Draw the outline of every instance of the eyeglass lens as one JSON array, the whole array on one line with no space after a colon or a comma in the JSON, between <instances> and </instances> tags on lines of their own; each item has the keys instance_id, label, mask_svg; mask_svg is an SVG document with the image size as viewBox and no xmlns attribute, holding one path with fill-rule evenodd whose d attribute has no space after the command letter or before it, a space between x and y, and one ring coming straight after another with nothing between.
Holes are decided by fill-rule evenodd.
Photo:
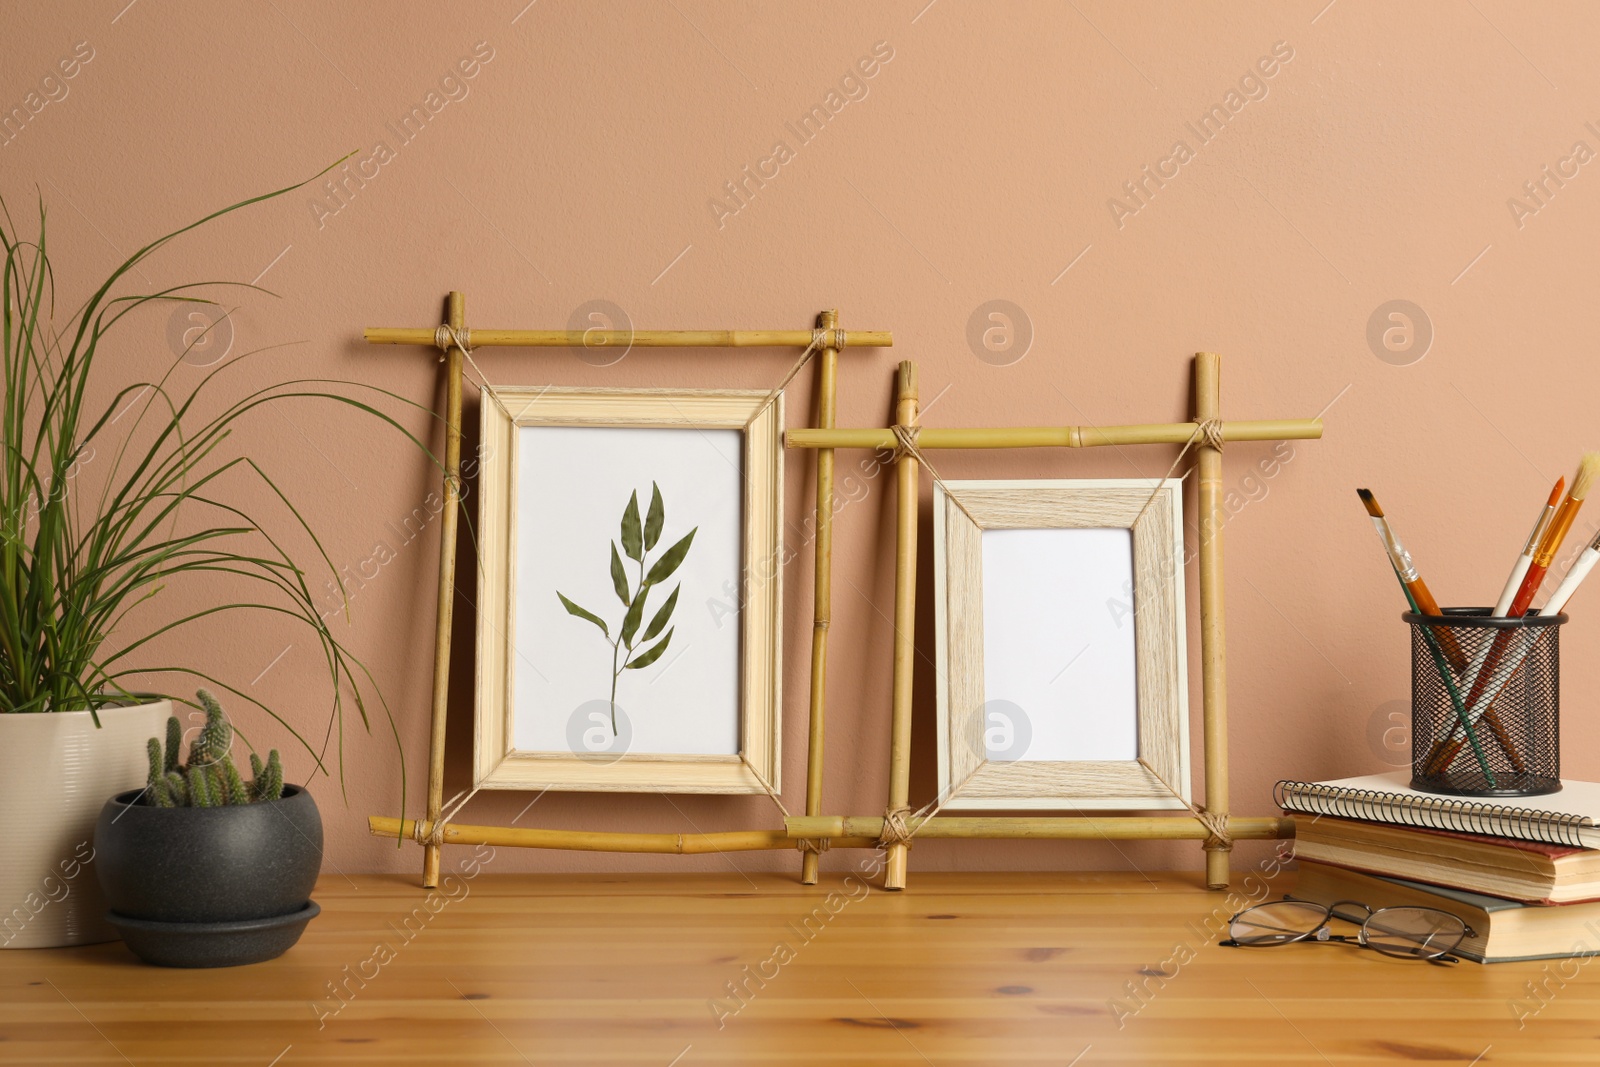
<instances>
[{"instance_id":1,"label":"eyeglass lens","mask_svg":"<svg viewBox=\"0 0 1600 1067\"><path fill-rule=\"evenodd\" d=\"M1459 917L1435 909L1415 907L1384 908L1370 916L1364 927L1366 944L1388 955L1409 958L1433 958L1453 951L1465 937L1467 927Z\"/></svg>"},{"instance_id":2,"label":"eyeglass lens","mask_svg":"<svg viewBox=\"0 0 1600 1067\"><path fill-rule=\"evenodd\" d=\"M1279 901L1259 905L1244 911L1234 918L1230 926L1230 936L1240 944L1253 946L1287 943L1304 939L1320 927L1328 919L1328 909L1322 906L1300 901Z\"/></svg>"},{"instance_id":3,"label":"eyeglass lens","mask_svg":"<svg viewBox=\"0 0 1600 1067\"><path fill-rule=\"evenodd\" d=\"M1384 954L1404 958L1437 958L1454 950L1466 936L1466 925L1458 917L1442 911L1427 908L1397 907L1376 911L1363 924L1364 943ZM1262 946L1296 942L1313 936L1329 918L1330 910L1325 906L1299 901L1279 901L1259 905L1240 913L1230 924L1230 937L1242 946Z\"/></svg>"}]
</instances>

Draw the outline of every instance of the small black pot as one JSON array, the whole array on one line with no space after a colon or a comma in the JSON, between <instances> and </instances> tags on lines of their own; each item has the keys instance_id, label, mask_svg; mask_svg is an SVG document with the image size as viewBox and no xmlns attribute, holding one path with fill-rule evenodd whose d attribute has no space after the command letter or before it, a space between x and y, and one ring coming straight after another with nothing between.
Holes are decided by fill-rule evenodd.
<instances>
[{"instance_id":1,"label":"small black pot","mask_svg":"<svg viewBox=\"0 0 1600 1067\"><path fill-rule=\"evenodd\" d=\"M110 909L108 920L123 929L128 946L148 962L169 966L226 966L272 959L292 946L316 909L309 898L320 869L323 841L321 818L311 795L302 787L288 785L281 800L208 808L162 808L138 803L142 790L124 792L107 801L98 819L95 836L96 870Z\"/></svg>"}]
</instances>

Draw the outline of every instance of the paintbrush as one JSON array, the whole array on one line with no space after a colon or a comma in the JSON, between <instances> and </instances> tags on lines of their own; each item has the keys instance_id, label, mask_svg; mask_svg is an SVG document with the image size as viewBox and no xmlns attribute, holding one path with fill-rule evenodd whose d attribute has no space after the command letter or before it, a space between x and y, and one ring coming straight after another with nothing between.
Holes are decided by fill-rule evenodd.
<instances>
[{"instance_id":1,"label":"paintbrush","mask_svg":"<svg viewBox=\"0 0 1600 1067\"><path fill-rule=\"evenodd\" d=\"M1545 535L1564 497L1566 480L1563 476L1558 479L1538 517L1491 613L1495 617L1506 616L1532 564ZM1487 716L1490 725L1518 771L1524 769L1521 760L1514 748L1510 747L1502 725L1491 709ZM1494 646L1492 642L1484 641L1465 675L1469 685L1477 679ZM1441 759L1446 764L1459 751L1460 742L1447 740L1429 759L1430 766L1439 767Z\"/></svg>"},{"instance_id":2,"label":"paintbrush","mask_svg":"<svg viewBox=\"0 0 1600 1067\"><path fill-rule=\"evenodd\" d=\"M1511 617L1518 617L1526 613L1536 595L1550 564L1560 548L1578 512L1600 473L1600 452L1590 452L1583 456L1569 492L1551 520L1519 589L1506 614Z\"/></svg>"},{"instance_id":3,"label":"paintbrush","mask_svg":"<svg viewBox=\"0 0 1600 1067\"><path fill-rule=\"evenodd\" d=\"M1552 517L1514 597L1505 613L1506 617L1521 617L1526 613L1541 585L1551 562L1559 550L1577 514L1600 472L1600 452L1590 452L1583 456L1569 492ZM1500 653L1509 641L1511 631L1504 630L1497 634L1483 665L1472 676L1468 706L1476 710L1488 677L1497 665Z\"/></svg>"},{"instance_id":4,"label":"paintbrush","mask_svg":"<svg viewBox=\"0 0 1600 1067\"><path fill-rule=\"evenodd\" d=\"M1409 555L1394 535L1372 493L1365 489L1357 489L1358 493L1376 528L1408 604L1414 613L1425 615L1441 615L1439 607L1419 575ZM1437 633L1432 625L1422 624L1421 631L1461 725L1489 784L1493 787L1496 781L1477 736L1476 730L1468 719L1465 705L1443 646L1442 637L1448 637L1460 659L1460 649L1449 632ZM1423 597L1432 609L1423 609Z\"/></svg>"},{"instance_id":5,"label":"paintbrush","mask_svg":"<svg viewBox=\"0 0 1600 1067\"><path fill-rule=\"evenodd\" d=\"M1497 617L1505 616L1521 586L1546 532L1563 498L1566 481L1564 475L1556 481L1546 505L1542 510L1491 614Z\"/></svg>"},{"instance_id":6,"label":"paintbrush","mask_svg":"<svg viewBox=\"0 0 1600 1067\"><path fill-rule=\"evenodd\" d=\"M1560 613L1585 579L1600 560L1600 535L1598 533L1573 564L1547 602L1540 610L1541 616L1550 616ZM1490 680L1480 704L1491 704L1493 700L1519 669L1529 650L1524 649L1498 682Z\"/></svg>"},{"instance_id":7,"label":"paintbrush","mask_svg":"<svg viewBox=\"0 0 1600 1067\"><path fill-rule=\"evenodd\" d=\"M1397 537L1372 492L1364 488L1358 488L1357 492L1395 568L1398 577L1414 602L1418 613L1432 616L1443 615L1437 601L1422 578L1411 556ZM1443 631L1438 634L1441 646L1452 667L1459 669L1468 662L1452 632Z\"/></svg>"},{"instance_id":8,"label":"paintbrush","mask_svg":"<svg viewBox=\"0 0 1600 1067\"><path fill-rule=\"evenodd\" d=\"M1548 615L1559 613L1577 590L1578 587L1600 560L1600 532L1595 537L1573 564L1547 603L1541 610L1541 614Z\"/></svg>"},{"instance_id":9,"label":"paintbrush","mask_svg":"<svg viewBox=\"0 0 1600 1067\"><path fill-rule=\"evenodd\" d=\"M1569 492L1550 521L1517 592L1505 613L1505 617L1520 617L1526 614L1583 503L1600 474L1600 452L1590 452L1583 456ZM1487 655L1472 677L1468 699L1469 717L1462 725L1470 730L1481 709L1488 708L1492 698L1516 672L1516 668L1499 671L1501 658L1515 631L1503 630L1494 639ZM1447 768L1460 748L1445 741L1428 759L1428 773L1438 773ZM1494 684L1494 692L1485 699L1485 690L1498 673L1499 681Z\"/></svg>"}]
</instances>

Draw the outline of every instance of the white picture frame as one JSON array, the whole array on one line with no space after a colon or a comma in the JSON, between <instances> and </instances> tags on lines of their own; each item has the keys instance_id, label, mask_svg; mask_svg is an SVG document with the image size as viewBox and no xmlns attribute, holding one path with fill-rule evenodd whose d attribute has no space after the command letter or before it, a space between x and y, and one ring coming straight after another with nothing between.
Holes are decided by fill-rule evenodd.
<instances>
[{"instance_id":1,"label":"white picture frame","mask_svg":"<svg viewBox=\"0 0 1600 1067\"><path fill-rule=\"evenodd\" d=\"M1177 479L951 481L935 488L933 505L939 793L944 811L1115 811L1187 809L1191 796L1183 560L1182 483ZM1024 693L1031 710L1007 694Z\"/></svg>"},{"instance_id":2,"label":"white picture frame","mask_svg":"<svg viewBox=\"0 0 1600 1067\"><path fill-rule=\"evenodd\" d=\"M502 387L483 405L477 541L480 562L477 630L474 784L486 789L755 794L779 790L781 722L781 536L783 399L759 391Z\"/></svg>"}]
</instances>

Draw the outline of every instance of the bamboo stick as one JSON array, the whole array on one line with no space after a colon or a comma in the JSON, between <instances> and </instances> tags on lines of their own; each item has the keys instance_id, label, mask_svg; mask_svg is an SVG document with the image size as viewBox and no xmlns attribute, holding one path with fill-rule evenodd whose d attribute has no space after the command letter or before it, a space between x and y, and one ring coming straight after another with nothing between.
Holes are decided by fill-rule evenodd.
<instances>
[{"instance_id":1,"label":"bamboo stick","mask_svg":"<svg viewBox=\"0 0 1600 1067\"><path fill-rule=\"evenodd\" d=\"M975 428L926 427L921 431L917 443L919 449L1002 449L1040 447L1087 447L1147 444L1184 444L1194 436L1196 422L1093 427L1089 426ZM891 449L897 445L890 428L847 428L843 429L797 428L784 434L787 448L836 448ZM1321 419L1231 421L1224 424L1224 439L1229 442L1310 439L1320 438L1323 430Z\"/></svg>"},{"instance_id":2,"label":"bamboo stick","mask_svg":"<svg viewBox=\"0 0 1600 1067\"><path fill-rule=\"evenodd\" d=\"M627 853L697 854L769 850L793 850L797 844L784 830L742 831L682 834L574 831L450 824L446 825L443 836L447 843ZM369 815L369 834L392 839L398 835L409 837L414 833L415 820ZM874 847L876 838L842 838L834 843L840 847Z\"/></svg>"},{"instance_id":3,"label":"bamboo stick","mask_svg":"<svg viewBox=\"0 0 1600 1067\"><path fill-rule=\"evenodd\" d=\"M831 577L834 453L830 448L817 452L815 518L814 626L812 635L806 801L806 815L815 816L821 813L824 767L824 724L828 631L831 619ZM838 348L827 346L821 350L818 373L818 427L833 428L836 417ZM802 884L813 885L818 882L820 857L816 851L806 850L802 859ZM820 328L832 330L837 326L837 309L821 312L818 322Z\"/></svg>"},{"instance_id":4,"label":"bamboo stick","mask_svg":"<svg viewBox=\"0 0 1600 1067\"><path fill-rule=\"evenodd\" d=\"M951 817L942 815L931 819L916 817L907 821L918 837L933 839L1091 839L1132 840L1176 839L1202 840L1210 834L1203 824L1192 816L1032 817ZM837 838L876 840L882 831L883 818L876 816L792 816L785 820L790 838L833 838L833 847L843 847ZM1229 824L1230 835L1238 839L1265 840L1293 838L1295 829L1292 818L1266 817L1235 817Z\"/></svg>"},{"instance_id":5,"label":"bamboo stick","mask_svg":"<svg viewBox=\"0 0 1600 1067\"><path fill-rule=\"evenodd\" d=\"M920 465L912 455L902 454L896 462L897 488L897 515L891 743L888 808L895 811L908 805L911 748L917 541ZM905 360L898 365L896 423L907 428L916 425L918 417L918 385L916 364ZM884 886L891 891L905 888L908 844L897 840L886 848Z\"/></svg>"},{"instance_id":6,"label":"bamboo stick","mask_svg":"<svg viewBox=\"0 0 1600 1067\"><path fill-rule=\"evenodd\" d=\"M459 490L463 376L463 352L453 345L446 351L446 369L444 509L441 518L440 566L436 610L436 631L431 712L428 787L426 813L430 824L438 818L442 809L451 643L452 639ZM440 845L429 843L424 847L423 886L437 887L440 867ZM452 290L448 298L447 323L458 332L464 327L464 294Z\"/></svg>"},{"instance_id":7,"label":"bamboo stick","mask_svg":"<svg viewBox=\"0 0 1600 1067\"><path fill-rule=\"evenodd\" d=\"M464 339L469 347L578 347L608 345L642 347L808 347L812 340L812 331L794 330L531 330L473 329L465 333ZM387 328L369 327L363 331L366 342L377 344L434 346L435 328ZM892 331L849 331L843 338L846 347L892 347Z\"/></svg>"},{"instance_id":8,"label":"bamboo stick","mask_svg":"<svg viewBox=\"0 0 1600 1067\"><path fill-rule=\"evenodd\" d=\"M1225 628L1223 586L1222 526L1224 522L1221 449L1201 441L1198 448L1199 572L1205 790L1206 812L1225 815L1229 809ZM1196 421L1220 418L1220 355L1203 351L1195 356ZM1218 840L1208 840L1204 846L1208 887L1216 889L1228 887L1230 845Z\"/></svg>"}]
</instances>

